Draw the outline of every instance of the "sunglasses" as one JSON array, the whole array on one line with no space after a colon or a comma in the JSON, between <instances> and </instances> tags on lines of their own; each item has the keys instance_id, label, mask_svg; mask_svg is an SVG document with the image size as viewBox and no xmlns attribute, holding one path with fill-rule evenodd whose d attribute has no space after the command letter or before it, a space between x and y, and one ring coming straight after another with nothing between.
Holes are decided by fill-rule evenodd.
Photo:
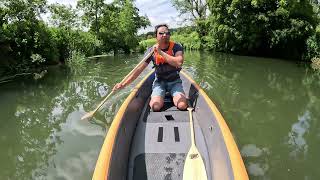
<instances>
[{"instance_id":1,"label":"sunglasses","mask_svg":"<svg viewBox=\"0 0 320 180\"><path fill-rule=\"evenodd\" d=\"M166 34L168 36L172 34L169 32L160 32L157 34L162 35Z\"/></svg>"}]
</instances>

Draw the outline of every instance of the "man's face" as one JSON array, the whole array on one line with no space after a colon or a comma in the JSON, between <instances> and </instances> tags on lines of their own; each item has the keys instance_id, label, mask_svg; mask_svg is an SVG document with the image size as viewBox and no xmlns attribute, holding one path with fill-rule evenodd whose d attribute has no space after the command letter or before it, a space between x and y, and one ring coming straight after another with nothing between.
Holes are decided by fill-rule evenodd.
<instances>
[{"instance_id":1,"label":"man's face","mask_svg":"<svg viewBox=\"0 0 320 180\"><path fill-rule=\"evenodd\" d=\"M163 26L159 28L158 27L157 34L157 38L156 36L158 43L169 43L170 37L170 33L167 27Z\"/></svg>"}]
</instances>

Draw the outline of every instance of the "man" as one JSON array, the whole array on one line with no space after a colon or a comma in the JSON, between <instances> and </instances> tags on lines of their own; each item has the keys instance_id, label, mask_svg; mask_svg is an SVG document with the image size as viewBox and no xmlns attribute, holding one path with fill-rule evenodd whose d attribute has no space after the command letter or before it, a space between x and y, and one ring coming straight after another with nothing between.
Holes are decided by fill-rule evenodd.
<instances>
[{"instance_id":1,"label":"man","mask_svg":"<svg viewBox=\"0 0 320 180\"><path fill-rule=\"evenodd\" d=\"M142 66L138 67L136 71L122 84L117 83L112 90L117 90L124 87L129 84L137 78L140 74L148 65L152 60L155 67L156 78L153 83L151 99L150 104L149 104L153 111L160 111L164 104L164 99L166 91L170 92L173 98L174 105L179 109L184 111L187 107L187 103L186 99L185 94L182 87L182 82L179 75L184 59L183 53L183 49L181 45L170 41L170 32L167 24L160 24L155 27L155 35L158 43L151 48L149 48L147 52L154 51L154 55L149 58Z\"/></svg>"}]
</instances>

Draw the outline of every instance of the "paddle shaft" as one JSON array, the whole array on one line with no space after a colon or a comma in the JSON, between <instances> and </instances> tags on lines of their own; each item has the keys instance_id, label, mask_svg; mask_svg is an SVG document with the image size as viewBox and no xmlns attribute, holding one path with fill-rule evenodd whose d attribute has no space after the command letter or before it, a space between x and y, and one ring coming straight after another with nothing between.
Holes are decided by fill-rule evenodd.
<instances>
[{"instance_id":1,"label":"paddle shaft","mask_svg":"<svg viewBox=\"0 0 320 180\"><path fill-rule=\"evenodd\" d=\"M194 130L193 121L192 112L193 108L189 107L187 109L189 112L190 125L191 139L191 146L195 146L195 141Z\"/></svg>"},{"instance_id":2,"label":"paddle shaft","mask_svg":"<svg viewBox=\"0 0 320 180\"><path fill-rule=\"evenodd\" d=\"M148 55L144 57L141 61L140 63L139 61L139 65L138 63L133 70L126 75L124 79L120 82L120 84L124 83L135 71L138 67L144 63L153 53L153 51L152 51L148 54L146 54Z\"/></svg>"},{"instance_id":3,"label":"paddle shaft","mask_svg":"<svg viewBox=\"0 0 320 180\"><path fill-rule=\"evenodd\" d=\"M153 53L153 51L152 51L148 54L142 59L140 63L136 65L134 69L132 69L132 71L127 74L120 83L121 84L122 84L134 73L136 69L146 61ZM97 109L93 109L95 110L90 113L92 113L91 116L93 116L96 112L106 101L115 91L113 89L107 96L107 97L103 99L103 101L95 108Z\"/></svg>"},{"instance_id":4,"label":"paddle shaft","mask_svg":"<svg viewBox=\"0 0 320 180\"><path fill-rule=\"evenodd\" d=\"M195 144L195 139L194 130L192 113L193 109L192 107L188 107L189 116L190 122L191 142L191 146L187 155L186 160L184 166L183 176L183 180L208 180L205 167L204 162L199 151L198 150Z\"/></svg>"}]
</instances>

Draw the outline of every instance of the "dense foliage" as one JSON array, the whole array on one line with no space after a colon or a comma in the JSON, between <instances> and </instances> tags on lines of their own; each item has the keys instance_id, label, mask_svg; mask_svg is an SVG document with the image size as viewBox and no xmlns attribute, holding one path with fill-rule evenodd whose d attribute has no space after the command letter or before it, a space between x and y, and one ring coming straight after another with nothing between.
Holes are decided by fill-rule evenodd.
<instances>
[{"instance_id":1,"label":"dense foliage","mask_svg":"<svg viewBox=\"0 0 320 180\"><path fill-rule=\"evenodd\" d=\"M184 48L186 50L200 50L201 41L199 35L194 29L193 27L185 27L184 29L180 28L171 30L172 32L172 34L170 38L172 41L180 43ZM142 52L146 50L146 48L150 47L156 43L156 39L154 37L154 32L152 37L149 32L148 34L147 32L149 38L145 40L140 41L138 51Z\"/></svg>"},{"instance_id":2,"label":"dense foliage","mask_svg":"<svg viewBox=\"0 0 320 180\"><path fill-rule=\"evenodd\" d=\"M145 27L150 24L149 20L143 16L139 16L138 11L131 0L117 0L108 4L101 0L82 0L78 1L77 9L58 4L53 4L49 5L46 0L32 0L28 1L22 0L2 0L0 3L0 50L2 53L0 55L0 76L18 73L40 71L44 64L49 64L64 63L71 55L80 53L87 56L93 55L99 53L116 53L120 51L129 52L134 49L138 44L137 32L139 28ZM50 11L50 15L45 22L43 17L49 15Z\"/></svg>"},{"instance_id":3,"label":"dense foliage","mask_svg":"<svg viewBox=\"0 0 320 180\"><path fill-rule=\"evenodd\" d=\"M211 15L208 21L211 27L207 39L208 46L213 49L242 54L270 56L294 59L301 59L306 51L306 47L307 39L315 34L316 27L319 23L315 4L308 0L295 1L277 0L279 1L256 0L221 0L209 0L209 8Z\"/></svg>"},{"instance_id":4,"label":"dense foliage","mask_svg":"<svg viewBox=\"0 0 320 180\"><path fill-rule=\"evenodd\" d=\"M201 41L201 49L205 49L245 55L252 55L284 58L294 60L309 60L313 57L319 57L319 49L320 45L319 32L319 8L319 1L315 0L302 0L298 1L278 0L271 1L267 0L209 0L205 1L199 0L192 0L188 1L178 0L172 0L172 1L181 14L190 14L195 25Z\"/></svg>"},{"instance_id":5,"label":"dense foliage","mask_svg":"<svg viewBox=\"0 0 320 180\"><path fill-rule=\"evenodd\" d=\"M175 8L181 12L181 14L190 14L191 16L190 20L193 21L196 26L195 27L196 32L198 33L198 37L200 41L200 47L203 48L204 44L204 40L207 33L208 28L206 19L208 18L208 5L207 1L203 0L187 0L189 1L181 0L171 0Z\"/></svg>"}]
</instances>

